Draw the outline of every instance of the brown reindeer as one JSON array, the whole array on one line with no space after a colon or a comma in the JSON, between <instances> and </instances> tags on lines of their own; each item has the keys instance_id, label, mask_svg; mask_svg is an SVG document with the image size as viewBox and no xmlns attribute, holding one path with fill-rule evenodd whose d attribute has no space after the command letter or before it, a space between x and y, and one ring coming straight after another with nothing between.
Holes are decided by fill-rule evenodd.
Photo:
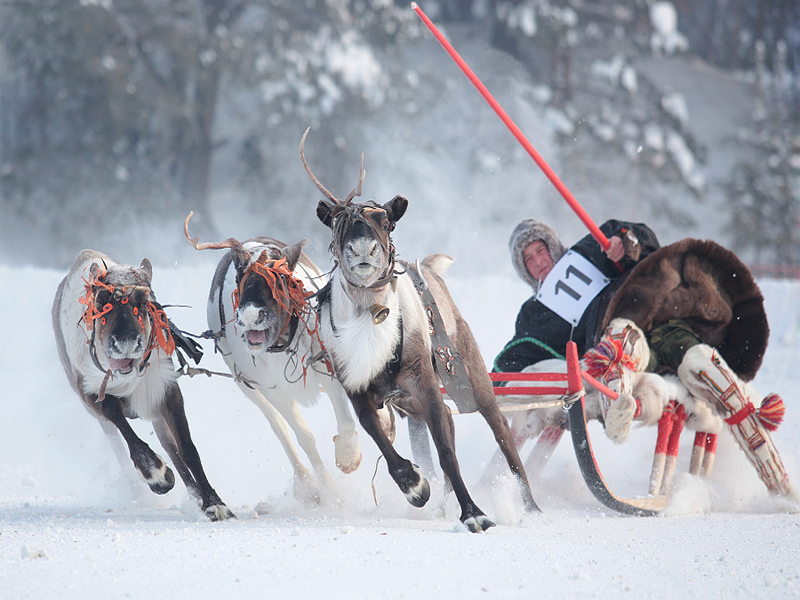
<instances>
[{"instance_id":1,"label":"brown reindeer","mask_svg":"<svg viewBox=\"0 0 800 600\"><path fill-rule=\"evenodd\" d=\"M360 422L385 456L390 474L411 504L420 508L429 500L430 486L418 468L396 452L381 425L378 411L387 401L408 417L428 424L442 468L462 508L460 520L473 533L495 525L472 500L463 481L455 452L453 418L440 393L439 380L452 381L451 373L461 374L456 386L474 396L474 410L479 410L489 425L519 483L526 511L538 511L509 429L497 405L489 376L473 335L455 305L439 273L453 260L443 255L433 255L415 266L397 261L390 234L407 209L408 199L398 195L382 206L373 202L353 203L353 198L361 194L364 177L363 157L358 185L343 202L335 197L313 175L302 153L308 129L300 144L300 159L313 182L325 197L317 206L317 217L332 230L331 252L337 265L319 305L322 340L331 355L337 375L348 394ZM433 328L438 336L446 332L447 343L440 343L443 338L430 336Z\"/></svg>"}]
</instances>

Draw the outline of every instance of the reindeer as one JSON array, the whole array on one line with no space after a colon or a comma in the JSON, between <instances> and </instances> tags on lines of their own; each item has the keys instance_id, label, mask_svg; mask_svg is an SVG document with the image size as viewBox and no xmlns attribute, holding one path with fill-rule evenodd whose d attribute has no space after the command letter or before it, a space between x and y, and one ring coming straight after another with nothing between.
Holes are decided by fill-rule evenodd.
<instances>
[{"instance_id":1,"label":"reindeer","mask_svg":"<svg viewBox=\"0 0 800 600\"><path fill-rule=\"evenodd\" d=\"M334 369L349 396L361 424L386 458L389 473L412 506L423 507L430 497L430 487L419 468L397 453L382 427L378 410L388 401L402 413L427 424L438 453L441 467L461 506L461 522L474 533L495 525L472 500L462 479L456 457L452 414L443 401L438 382L462 365L466 372L457 384L474 393L475 408L484 416L518 481L527 511L538 511L507 424L498 407L486 368L470 329L461 316L439 274L453 259L433 254L415 266L396 261L391 233L409 205L406 197L396 196L382 206L374 202L352 203L353 198L361 195L364 177L363 154L358 186L341 202L318 181L307 164L303 150L307 129L299 147L301 161L314 184L325 197L317 205L317 216L333 233L330 248L337 265L319 303L321 337L333 360ZM434 347L429 331L435 326L453 342ZM423 295L430 293L432 299L423 303Z\"/></svg>"},{"instance_id":2,"label":"reindeer","mask_svg":"<svg viewBox=\"0 0 800 600\"><path fill-rule=\"evenodd\" d=\"M212 281L207 307L208 324L215 337L215 343L241 390L264 414L285 450L294 471L294 493L297 498L308 503L319 503L320 492L302 461L289 433L290 426L311 463L318 481L330 489L333 483L317 450L315 439L297 406L315 404L321 386L330 398L338 426L338 434L334 436L336 465L345 473L352 473L361 463L361 452L354 421L345 392L328 367L329 363L313 322L316 316L306 301L324 275L302 251L305 240L290 246L271 238L257 237L242 243L233 238L217 243L199 243L199 237L191 239L187 230L191 212L184 223L185 238L197 249L229 249L219 262Z\"/></svg>"},{"instance_id":3,"label":"reindeer","mask_svg":"<svg viewBox=\"0 0 800 600\"><path fill-rule=\"evenodd\" d=\"M171 358L175 345L169 322L151 289L152 269L150 262L145 258L138 269L123 265L96 251L83 250L57 289L52 311L53 326L60 358L70 384L91 414L98 419L123 467L125 455L118 432L127 444L133 464L153 492L165 495L174 485L175 479L171 470L157 454L135 434L127 419L141 417L152 422L157 437L169 456L191 495L197 500L206 516L213 521L235 517L207 481L196 447L191 438L181 393Z\"/></svg>"}]
</instances>

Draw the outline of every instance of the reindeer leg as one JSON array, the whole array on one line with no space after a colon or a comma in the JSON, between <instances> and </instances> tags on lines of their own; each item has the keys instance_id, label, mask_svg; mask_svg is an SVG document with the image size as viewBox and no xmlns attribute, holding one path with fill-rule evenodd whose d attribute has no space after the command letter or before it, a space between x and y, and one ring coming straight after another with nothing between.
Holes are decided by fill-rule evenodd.
<instances>
[{"instance_id":1,"label":"reindeer leg","mask_svg":"<svg viewBox=\"0 0 800 600\"><path fill-rule=\"evenodd\" d=\"M128 446L131 460L138 471L153 492L159 494L166 494L174 485L174 475L164 461L138 437L131 427L123 413L121 399L107 394L101 404L100 410L103 416L116 426Z\"/></svg>"},{"instance_id":2,"label":"reindeer leg","mask_svg":"<svg viewBox=\"0 0 800 600\"><path fill-rule=\"evenodd\" d=\"M452 415L449 409L444 403L438 388L438 382L434 380L434 385L427 390L420 392L427 396L423 402L428 416L428 426L439 456L440 465L445 476L450 483L462 510L460 520L470 532L484 531L495 525L472 500L463 481L455 452L455 430Z\"/></svg>"},{"instance_id":3,"label":"reindeer leg","mask_svg":"<svg viewBox=\"0 0 800 600\"><path fill-rule=\"evenodd\" d=\"M158 439L162 446L169 456L174 466L185 485L191 497L198 502L202 502L201 494L198 486L190 470L180 455L176 441L165 420L163 418L152 422L153 427Z\"/></svg>"},{"instance_id":4,"label":"reindeer leg","mask_svg":"<svg viewBox=\"0 0 800 600\"><path fill-rule=\"evenodd\" d=\"M507 463L505 456L500 448L498 447L490 460L481 477L479 484L482 486L491 486L495 478L506 471ZM519 453L529 438L529 433L525 425L527 417L530 411L517 411L511 419L510 432Z\"/></svg>"},{"instance_id":5,"label":"reindeer leg","mask_svg":"<svg viewBox=\"0 0 800 600\"><path fill-rule=\"evenodd\" d=\"M412 417L407 417L410 443L414 461L423 471L429 477L435 476L434 465L430 445L427 424Z\"/></svg>"},{"instance_id":6,"label":"reindeer leg","mask_svg":"<svg viewBox=\"0 0 800 600\"><path fill-rule=\"evenodd\" d=\"M340 384L333 379L322 384L331 402L337 423L337 434L333 439L335 446L335 454L336 466L344 473L352 473L358 468L362 460L362 455L349 399Z\"/></svg>"},{"instance_id":7,"label":"reindeer leg","mask_svg":"<svg viewBox=\"0 0 800 600\"><path fill-rule=\"evenodd\" d=\"M323 462L317 449L315 437L306 422L296 402L291 398L278 394L272 394L273 404L292 429L299 445L308 458L316 474L318 481L329 488L333 487L334 483Z\"/></svg>"},{"instance_id":8,"label":"reindeer leg","mask_svg":"<svg viewBox=\"0 0 800 600\"><path fill-rule=\"evenodd\" d=\"M307 504L318 504L320 500L319 492L308 469L304 466L296 447L292 441L287 421L273 405L259 391L240 384L240 389L261 411L267 419L272 429L282 446L288 458L293 469L294 479L294 496Z\"/></svg>"},{"instance_id":9,"label":"reindeer leg","mask_svg":"<svg viewBox=\"0 0 800 600\"><path fill-rule=\"evenodd\" d=\"M373 439L386 460L389 473L405 496L409 503L418 508L424 506L430 497L430 485L419 469L408 460L400 456L394 448L381 424L379 416L375 407L378 402L376 396L368 392L354 393L350 398L361 425L368 434Z\"/></svg>"},{"instance_id":10,"label":"reindeer leg","mask_svg":"<svg viewBox=\"0 0 800 600\"><path fill-rule=\"evenodd\" d=\"M213 521L221 521L235 516L224 503L210 484L205 474L199 454L191 438L188 422L185 413L183 398L179 387L176 383L167 392L161 413L163 423L157 423L156 432L163 445L166 441L165 448L169 454L174 452L173 458L174 464L190 492L198 493L201 501L201 508L208 518ZM167 432L158 433L162 426L166 428Z\"/></svg>"},{"instance_id":11,"label":"reindeer leg","mask_svg":"<svg viewBox=\"0 0 800 600\"><path fill-rule=\"evenodd\" d=\"M500 411L492 386L491 382L473 336L466 322L461 318L458 322L458 338L457 349L462 356L480 412L491 429L498 444L506 458L508 465L518 482L526 512L540 512L539 508L534 500L528 479L507 421Z\"/></svg>"}]
</instances>

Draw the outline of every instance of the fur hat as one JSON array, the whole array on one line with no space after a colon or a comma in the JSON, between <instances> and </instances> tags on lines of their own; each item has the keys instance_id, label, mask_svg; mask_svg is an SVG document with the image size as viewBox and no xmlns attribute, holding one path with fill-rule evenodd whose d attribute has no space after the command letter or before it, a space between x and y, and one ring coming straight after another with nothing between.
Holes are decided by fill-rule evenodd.
<instances>
[{"instance_id":1,"label":"fur hat","mask_svg":"<svg viewBox=\"0 0 800 600\"><path fill-rule=\"evenodd\" d=\"M547 247L554 264L567 252L554 229L542 222L528 218L519 223L513 231L509 241L509 247L514 267L520 277L533 288L535 292L538 292L540 282L529 273L524 263L523 254L527 246L534 241L541 240Z\"/></svg>"}]
</instances>

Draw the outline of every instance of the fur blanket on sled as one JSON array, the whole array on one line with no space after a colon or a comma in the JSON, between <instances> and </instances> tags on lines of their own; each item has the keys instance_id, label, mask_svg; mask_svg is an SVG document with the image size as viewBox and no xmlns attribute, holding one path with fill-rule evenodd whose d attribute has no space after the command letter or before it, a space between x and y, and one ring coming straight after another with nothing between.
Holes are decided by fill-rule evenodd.
<instances>
[{"instance_id":1,"label":"fur blanket on sled","mask_svg":"<svg viewBox=\"0 0 800 600\"><path fill-rule=\"evenodd\" d=\"M621 317L630 319L646 332L671 319L684 319L702 341L716 348L731 368L746 381L753 379L761 365L768 341L769 329L761 292L748 269L732 252L711 241L684 239L654 252L636 266L610 300L602 324L601 333L613 318Z\"/></svg>"}]
</instances>

